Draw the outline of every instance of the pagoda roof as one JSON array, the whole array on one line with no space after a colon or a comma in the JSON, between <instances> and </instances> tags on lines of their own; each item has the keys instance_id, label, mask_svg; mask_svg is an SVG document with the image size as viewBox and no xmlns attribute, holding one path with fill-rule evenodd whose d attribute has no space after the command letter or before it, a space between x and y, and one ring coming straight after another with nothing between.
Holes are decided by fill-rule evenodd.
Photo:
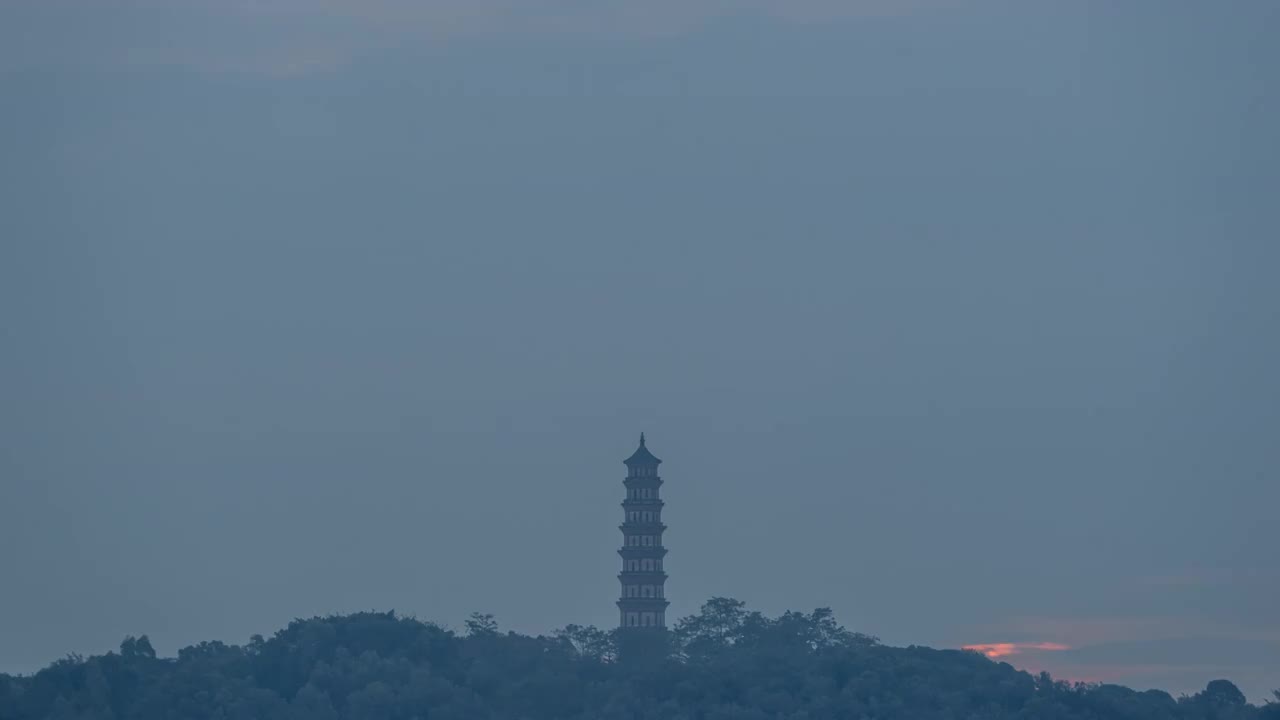
<instances>
[{"instance_id":1,"label":"pagoda roof","mask_svg":"<svg viewBox=\"0 0 1280 720\"><path fill-rule=\"evenodd\" d=\"M662 461L651 453L646 446L644 433L641 433L639 446L635 452L623 462L627 465L656 465L661 463Z\"/></svg>"}]
</instances>

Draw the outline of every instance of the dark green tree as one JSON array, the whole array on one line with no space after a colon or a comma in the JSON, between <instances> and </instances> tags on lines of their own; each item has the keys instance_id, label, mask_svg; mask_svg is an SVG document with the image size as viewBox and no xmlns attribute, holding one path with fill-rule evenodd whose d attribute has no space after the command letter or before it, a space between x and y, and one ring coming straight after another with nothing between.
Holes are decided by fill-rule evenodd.
<instances>
[{"instance_id":1,"label":"dark green tree","mask_svg":"<svg viewBox=\"0 0 1280 720\"><path fill-rule=\"evenodd\" d=\"M802 720L873 718L880 720L1280 720L1280 701L1257 708L1230 681L1214 680L1203 691L1177 701L1161 691L1138 692L1115 685L1067 684L1044 674L1033 676L972 652L915 647L893 648L842 627L827 608L767 617L730 598L714 598L668 633L646 629L610 632L570 625L549 637L500 632L492 615L473 615L463 635L392 613L363 613L295 621L269 638L253 637L244 647L209 641L178 650L177 658L159 658L144 636L126 638L118 652L87 658L71 655L28 677L0 676L0 720L468 720L708 720L712 718ZM654 643L644 653L634 649L642 642Z\"/></svg>"}]
</instances>

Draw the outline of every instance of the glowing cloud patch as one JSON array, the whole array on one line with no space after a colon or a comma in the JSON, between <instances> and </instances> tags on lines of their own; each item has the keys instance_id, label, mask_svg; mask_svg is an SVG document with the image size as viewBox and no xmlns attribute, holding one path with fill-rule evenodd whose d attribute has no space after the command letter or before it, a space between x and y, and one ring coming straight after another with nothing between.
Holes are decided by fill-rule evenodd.
<instances>
[{"instance_id":1,"label":"glowing cloud patch","mask_svg":"<svg viewBox=\"0 0 1280 720\"><path fill-rule=\"evenodd\" d=\"M1061 651L1070 650L1071 647L1063 644L1050 642L1010 643L993 643L964 645L962 649L980 652L989 658L993 659L1022 654L1026 651Z\"/></svg>"}]
</instances>

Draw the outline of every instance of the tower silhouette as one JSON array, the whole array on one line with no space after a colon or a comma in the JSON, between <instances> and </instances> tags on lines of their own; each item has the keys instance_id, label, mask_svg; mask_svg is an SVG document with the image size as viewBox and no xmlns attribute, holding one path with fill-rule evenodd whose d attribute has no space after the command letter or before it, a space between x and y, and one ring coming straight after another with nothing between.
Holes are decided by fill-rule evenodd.
<instances>
[{"instance_id":1,"label":"tower silhouette","mask_svg":"<svg viewBox=\"0 0 1280 720\"><path fill-rule=\"evenodd\" d=\"M625 481L626 497L622 504L625 520L620 526L623 536L623 546L618 550L622 560L622 571L619 575L621 596L617 603L620 611L620 626L624 628L665 628L665 612L668 605L664 587L667 576L663 568L663 561L667 551L661 541L666 526L661 522L661 512L664 504L660 497L661 479L657 472L661 461L646 448L645 435L641 433L639 447L624 463L628 469Z\"/></svg>"}]
</instances>

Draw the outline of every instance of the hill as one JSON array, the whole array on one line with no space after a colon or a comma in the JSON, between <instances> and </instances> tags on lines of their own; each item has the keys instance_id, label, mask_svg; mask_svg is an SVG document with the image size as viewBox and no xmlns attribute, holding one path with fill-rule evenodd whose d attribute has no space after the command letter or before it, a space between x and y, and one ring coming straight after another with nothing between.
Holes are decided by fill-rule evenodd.
<instances>
[{"instance_id":1,"label":"hill","mask_svg":"<svg viewBox=\"0 0 1280 720\"><path fill-rule=\"evenodd\" d=\"M267 640L257 636L241 647L210 641L181 649L176 658L158 658L146 637L125 639L118 651L90 658L68 657L29 677L0 676L0 720L250 720L461 720L496 719L687 720L842 719L981 720L1003 718L1280 720L1280 703L1253 707L1228 680L1213 681L1202 693L1177 699L1158 691L1139 692L1112 685L1071 684L1022 672L973 652L884 646L873 638L843 629L825 609L770 618L748 611L737 601L717 597L666 634L609 632L572 625L547 638L500 632L491 616L473 615L464 634L392 613L364 613L296 621Z\"/></svg>"}]
</instances>

